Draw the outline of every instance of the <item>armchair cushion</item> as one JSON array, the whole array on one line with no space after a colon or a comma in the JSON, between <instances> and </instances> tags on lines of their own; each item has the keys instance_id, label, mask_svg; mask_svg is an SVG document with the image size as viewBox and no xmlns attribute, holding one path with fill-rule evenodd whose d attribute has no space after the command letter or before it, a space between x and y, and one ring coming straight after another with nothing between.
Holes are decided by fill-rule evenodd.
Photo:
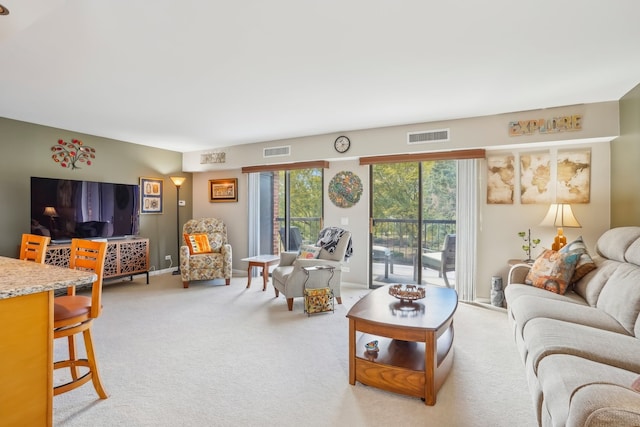
<instances>
[{"instance_id":1,"label":"armchair cushion","mask_svg":"<svg viewBox=\"0 0 640 427\"><path fill-rule=\"evenodd\" d=\"M189 250L190 255L207 253L211 253L212 249L209 243L208 235L204 234L184 234L184 238Z\"/></svg>"}]
</instances>

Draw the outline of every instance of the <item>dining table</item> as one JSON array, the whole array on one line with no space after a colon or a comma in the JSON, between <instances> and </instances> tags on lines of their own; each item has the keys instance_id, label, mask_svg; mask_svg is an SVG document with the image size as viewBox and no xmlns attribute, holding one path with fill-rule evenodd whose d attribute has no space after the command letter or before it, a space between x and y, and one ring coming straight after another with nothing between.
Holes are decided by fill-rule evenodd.
<instances>
[{"instance_id":1,"label":"dining table","mask_svg":"<svg viewBox=\"0 0 640 427\"><path fill-rule=\"evenodd\" d=\"M92 271L78 270L0 256L0 427L11 426L53 426L53 313L55 290L94 283L98 276Z\"/></svg>"}]
</instances>

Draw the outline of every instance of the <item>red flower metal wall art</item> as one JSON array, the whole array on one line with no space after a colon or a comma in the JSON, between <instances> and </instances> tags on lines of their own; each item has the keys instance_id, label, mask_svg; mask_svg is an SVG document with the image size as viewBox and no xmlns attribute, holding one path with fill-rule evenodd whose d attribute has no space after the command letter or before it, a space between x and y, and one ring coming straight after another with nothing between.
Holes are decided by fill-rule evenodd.
<instances>
[{"instance_id":1,"label":"red flower metal wall art","mask_svg":"<svg viewBox=\"0 0 640 427\"><path fill-rule=\"evenodd\" d=\"M83 145L83 142L77 139L72 139L70 143L59 138L58 144L51 147L51 151L54 153L52 157L55 162L60 164L64 168L80 169L80 164L85 162L88 167L92 164L92 160L95 159L95 149L91 147Z\"/></svg>"}]
</instances>

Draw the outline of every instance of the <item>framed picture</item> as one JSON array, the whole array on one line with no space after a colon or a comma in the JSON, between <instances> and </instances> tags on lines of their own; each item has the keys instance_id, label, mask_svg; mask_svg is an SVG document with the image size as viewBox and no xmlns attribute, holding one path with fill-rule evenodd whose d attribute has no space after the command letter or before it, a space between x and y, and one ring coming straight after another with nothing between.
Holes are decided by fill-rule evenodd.
<instances>
[{"instance_id":1,"label":"framed picture","mask_svg":"<svg viewBox=\"0 0 640 427\"><path fill-rule=\"evenodd\" d=\"M140 211L141 214L159 214L163 213L163 179L153 178L146 178L140 177L140 192L141 196Z\"/></svg>"},{"instance_id":2,"label":"framed picture","mask_svg":"<svg viewBox=\"0 0 640 427\"><path fill-rule=\"evenodd\" d=\"M210 202L238 202L237 186L238 178L229 178L227 179L217 179L209 180L209 196Z\"/></svg>"}]
</instances>

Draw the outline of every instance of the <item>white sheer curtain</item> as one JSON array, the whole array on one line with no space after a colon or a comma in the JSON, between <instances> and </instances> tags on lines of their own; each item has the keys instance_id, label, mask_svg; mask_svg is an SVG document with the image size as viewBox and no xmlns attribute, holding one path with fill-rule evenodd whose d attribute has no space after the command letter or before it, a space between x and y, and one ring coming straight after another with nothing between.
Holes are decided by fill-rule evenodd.
<instances>
[{"instance_id":1,"label":"white sheer curtain","mask_svg":"<svg viewBox=\"0 0 640 427\"><path fill-rule=\"evenodd\" d=\"M475 278L476 274L476 252L478 221L479 212L478 207L478 199L480 180L478 173L480 160L475 159L457 160L457 173L458 177L457 192L457 219L456 272L456 288L460 301L474 301L476 296Z\"/></svg>"},{"instance_id":2,"label":"white sheer curtain","mask_svg":"<svg viewBox=\"0 0 640 427\"><path fill-rule=\"evenodd\" d=\"M248 205L249 213L248 236L248 256L254 256L259 255L260 249L260 211L260 173L248 173Z\"/></svg>"}]
</instances>

